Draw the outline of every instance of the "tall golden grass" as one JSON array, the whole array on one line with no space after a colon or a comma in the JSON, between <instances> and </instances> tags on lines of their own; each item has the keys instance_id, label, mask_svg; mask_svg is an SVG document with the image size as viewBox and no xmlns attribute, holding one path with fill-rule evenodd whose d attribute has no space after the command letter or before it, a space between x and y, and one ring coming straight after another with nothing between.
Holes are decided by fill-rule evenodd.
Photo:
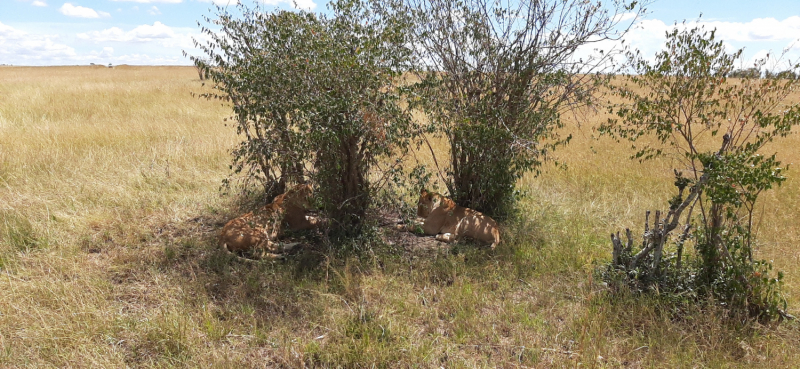
<instances>
[{"instance_id":1,"label":"tall golden grass","mask_svg":"<svg viewBox=\"0 0 800 369\"><path fill-rule=\"evenodd\" d=\"M241 211L238 198L219 193L220 182L228 173L229 153L237 139L233 129L222 124L230 108L190 96L203 90L194 68L164 67L92 68L86 67L30 68L0 67L0 367L297 367L308 366L377 367L792 367L800 365L800 332L795 321L767 327L730 325L722 311L710 307L671 313L657 298L609 297L593 276L594 267L610 258L609 232L629 227L639 229L645 209L665 208L672 186L669 158L641 164L627 159L630 145L595 136L594 126L608 116L596 114L586 123L569 122L564 132L574 134L572 144L556 153L568 170L547 166L540 177L526 176L519 184L525 192L522 221L506 225L506 238L496 252L461 244L450 251L411 252L383 246L372 256L342 260L314 254L258 265L242 264L219 251L214 235L225 221ZM790 310L800 303L798 228L800 174L795 166L783 186L763 195L758 256L773 260L776 268L785 271ZM796 134L771 146L786 163L800 163L799 139Z\"/></svg>"}]
</instances>

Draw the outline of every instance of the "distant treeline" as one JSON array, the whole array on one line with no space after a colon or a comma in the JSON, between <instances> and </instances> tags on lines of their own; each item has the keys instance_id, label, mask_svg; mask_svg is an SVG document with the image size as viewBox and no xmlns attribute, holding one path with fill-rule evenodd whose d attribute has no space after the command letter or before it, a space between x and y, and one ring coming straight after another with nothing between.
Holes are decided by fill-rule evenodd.
<instances>
[{"instance_id":1,"label":"distant treeline","mask_svg":"<svg viewBox=\"0 0 800 369\"><path fill-rule=\"evenodd\" d=\"M785 79L797 79L800 75L791 70L787 70L779 72L765 71L763 72L757 68L748 68L744 69L740 69L732 71L729 75L729 77L738 78L762 78Z\"/></svg>"}]
</instances>

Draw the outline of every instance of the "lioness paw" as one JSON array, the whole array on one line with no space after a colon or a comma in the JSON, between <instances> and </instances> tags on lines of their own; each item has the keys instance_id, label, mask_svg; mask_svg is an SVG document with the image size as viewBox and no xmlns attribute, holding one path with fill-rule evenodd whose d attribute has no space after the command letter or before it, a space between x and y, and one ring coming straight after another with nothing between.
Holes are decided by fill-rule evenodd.
<instances>
[{"instance_id":1,"label":"lioness paw","mask_svg":"<svg viewBox=\"0 0 800 369\"><path fill-rule=\"evenodd\" d=\"M455 235L451 233L444 233L442 234L437 234L436 236L436 240L438 241L447 243L455 241Z\"/></svg>"}]
</instances>

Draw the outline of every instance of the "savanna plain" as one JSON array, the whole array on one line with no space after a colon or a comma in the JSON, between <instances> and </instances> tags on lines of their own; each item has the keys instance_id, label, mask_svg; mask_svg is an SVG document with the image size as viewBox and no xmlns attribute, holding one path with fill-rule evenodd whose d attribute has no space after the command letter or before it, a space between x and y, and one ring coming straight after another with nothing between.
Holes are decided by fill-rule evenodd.
<instances>
[{"instance_id":1,"label":"savanna plain","mask_svg":"<svg viewBox=\"0 0 800 369\"><path fill-rule=\"evenodd\" d=\"M260 199L220 191L221 181L229 175L230 151L238 140L233 127L224 125L231 108L191 96L205 90L192 67L118 67L112 69L96 67L0 67L0 367L464 367L580 367L603 368L685 367L777 368L800 367L800 327L797 322L733 324L723 310L710 304L687 305L677 312L655 296L611 295L594 270L611 258L609 233L627 228L641 232L645 210L665 209L674 189L669 157L643 163L630 160L631 145L596 136L595 128L608 117L603 110L578 121L568 117L563 133L575 136L571 143L554 154L567 168L546 164L540 175L520 179L520 217L503 225L504 239L495 251L465 242L449 249L419 250L383 244L353 256L337 256L333 253L300 253L277 262L245 263L220 250L216 234L227 220L253 208ZM784 289L791 314L800 309L800 138L796 133L767 147L790 165L784 185L761 196L757 257L769 260L786 273ZM408 160L428 160L425 149ZM444 145L434 145L434 151L445 154Z\"/></svg>"}]
</instances>

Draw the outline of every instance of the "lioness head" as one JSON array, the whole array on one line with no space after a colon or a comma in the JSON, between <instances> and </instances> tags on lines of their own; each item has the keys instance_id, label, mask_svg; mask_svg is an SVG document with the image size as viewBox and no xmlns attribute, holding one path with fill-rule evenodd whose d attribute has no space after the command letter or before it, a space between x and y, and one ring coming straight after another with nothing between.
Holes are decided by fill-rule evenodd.
<instances>
[{"instance_id":1,"label":"lioness head","mask_svg":"<svg viewBox=\"0 0 800 369\"><path fill-rule=\"evenodd\" d=\"M418 210L417 215L423 218L427 218L430 213L434 207L437 199L439 195L433 192L429 192L424 189L420 192L420 197L418 203Z\"/></svg>"},{"instance_id":2,"label":"lioness head","mask_svg":"<svg viewBox=\"0 0 800 369\"><path fill-rule=\"evenodd\" d=\"M285 193L276 197L274 201L277 202L281 202L284 207L306 209L310 208L311 186L307 184L301 184L294 187Z\"/></svg>"}]
</instances>

